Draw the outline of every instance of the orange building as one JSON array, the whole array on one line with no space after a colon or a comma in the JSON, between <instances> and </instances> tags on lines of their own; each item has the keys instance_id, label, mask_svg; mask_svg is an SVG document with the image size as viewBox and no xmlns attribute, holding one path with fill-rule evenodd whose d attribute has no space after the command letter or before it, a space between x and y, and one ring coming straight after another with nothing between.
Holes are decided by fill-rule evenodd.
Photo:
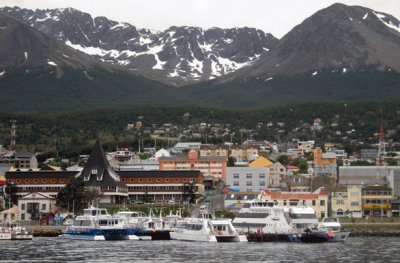
<instances>
[{"instance_id":1,"label":"orange building","mask_svg":"<svg viewBox=\"0 0 400 263\"><path fill-rule=\"evenodd\" d=\"M215 179L220 179L225 180L226 176L227 158L220 156L199 156L198 151L194 150L190 150L188 153L188 156L183 156L161 157L159 158L159 162L160 170L200 170L205 177L211 176Z\"/></svg>"},{"instance_id":2,"label":"orange building","mask_svg":"<svg viewBox=\"0 0 400 263\"><path fill-rule=\"evenodd\" d=\"M317 147L314 151L314 176L324 175L327 176L336 177L337 170L336 155L334 152L329 152L323 153L322 149Z\"/></svg>"}]
</instances>

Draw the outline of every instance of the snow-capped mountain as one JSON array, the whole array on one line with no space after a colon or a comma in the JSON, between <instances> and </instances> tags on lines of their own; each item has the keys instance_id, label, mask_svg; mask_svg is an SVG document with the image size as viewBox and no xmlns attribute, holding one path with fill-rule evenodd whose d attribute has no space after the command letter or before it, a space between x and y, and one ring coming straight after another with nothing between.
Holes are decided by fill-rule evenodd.
<instances>
[{"instance_id":1,"label":"snow-capped mountain","mask_svg":"<svg viewBox=\"0 0 400 263\"><path fill-rule=\"evenodd\" d=\"M130 69L149 74L156 72L160 76L171 79L198 80L209 80L233 72L258 60L261 55L266 53L278 43L277 39L270 34L253 28L235 28L229 29L213 28L205 30L197 27L172 27L160 32L155 32L145 29L139 29L132 25L110 20L105 17L93 17L89 14L71 8L44 10L32 10L15 7L3 7L0 11L17 18L48 35L65 43L73 48L84 52L106 62L122 65Z\"/></svg>"},{"instance_id":2,"label":"snow-capped mountain","mask_svg":"<svg viewBox=\"0 0 400 263\"><path fill-rule=\"evenodd\" d=\"M315 77L324 72L345 74L351 72L355 72L366 69L378 71L395 71L400 72L400 21L391 15L360 6L349 6L342 4L334 4L317 12L294 28L282 38L274 49L251 66L227 76L228 80L256 77L262 79L269 80L277 75L286 75L305 74L309 77Z\"/></svg>"}]
</instances>

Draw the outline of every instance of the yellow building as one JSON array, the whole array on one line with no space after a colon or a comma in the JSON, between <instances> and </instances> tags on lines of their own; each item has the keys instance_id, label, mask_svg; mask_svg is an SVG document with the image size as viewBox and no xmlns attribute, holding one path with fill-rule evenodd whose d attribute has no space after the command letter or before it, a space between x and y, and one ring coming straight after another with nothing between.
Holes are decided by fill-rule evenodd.
<instances>
[{"instance_id":1,"label":"yellow building","mask_svg":"<svg viewBox=\"0 0 400 263\"><path fill-rule=\"evenodd\" d=\"M364 216L375 217L392 217L391 207L392 193L392 189L388 186L386 182L380 180L376 180L370 182L362 188L362 208Z\"/></svg>"},{"instance_id":2,"label":"yellow building","mask_svg":"<svg viewBox=\"0 0 400 263\"><path fill-rule=\"evenodd\" d=\"M358 218L362 217L362 213L361 186L349 186L346 191L332 193L331 201L332 207L332 213L333 217L343 217Z\"/></svg>"}]
</instances>

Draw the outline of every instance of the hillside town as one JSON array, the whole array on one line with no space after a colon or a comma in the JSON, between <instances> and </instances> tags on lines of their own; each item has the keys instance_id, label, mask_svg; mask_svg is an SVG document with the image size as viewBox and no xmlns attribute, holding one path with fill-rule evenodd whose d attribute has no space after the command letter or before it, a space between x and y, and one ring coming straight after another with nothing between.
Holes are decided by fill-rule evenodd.
<instances>
[{"instance_id":1,"label":"hillside town","mask_svg":"<svg viewBox=\"0 0 400 263\"><path fill-rule=\"evenodd\" d=\"M292 148L282 147L278 144L265 141L245 140L241 145L228 142L221 144L205 144L197 141L189 142L177 142L171 148L144 147L139 143L139 151L133 151L127 148L119 148L112 152L105 152L99 139L95 144L90 155L81 155L77 164L62 167L53 165L54 158L39 164L35 154L0 147L0 176L1 192L0 207L4 208L0 215L1 221L10 218L20 221L36 220L40 214L48 214L61 213L56 204L57 194L76 178L80 178L90 187L96 190L95 202L102 205L106 204L118 206L125 205L183 205L208 202L217 196L219 201L212 204L214 209L236 213L247 200L258 198L273 200L287 206L297 204L313 208L319 219L327 217L376 218L399 216L400 175L399 154L390 156L391 163L396 162L396 165L388 165L383 134L376 149L361 150L359 154L350 155L332 143L325 143L322 147L316 146L314 141L291 140ZM15 141L11 141L11 147L15 149ZM140 128L137 122L134 127L127 128Z\"/></svg>"}]
</instances>

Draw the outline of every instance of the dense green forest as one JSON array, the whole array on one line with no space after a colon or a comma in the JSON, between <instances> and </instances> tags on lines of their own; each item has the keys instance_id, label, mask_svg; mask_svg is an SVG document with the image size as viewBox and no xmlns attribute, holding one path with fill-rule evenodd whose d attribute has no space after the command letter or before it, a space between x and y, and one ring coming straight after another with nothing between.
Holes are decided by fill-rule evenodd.
<instances>
[{"instance_id":1,"label":"dense green forest","mask_svg":"<svg viewBox=\"0 0 400 263\"><path fill-rule=\"evenodd\" d=\"M377 143L376 133L382 120L387 132L387 140L394 142L400 142L400 104L397 100L388 102L347 104L341 103L312 103L253 109L229 109L194 107L190 106L174 107L141 107L121 109L111 108L35 114L20 114L0 113L0 144L7 147L10 143L10 120L15 119L17 123L17 146L19 150L26 150L45 153L50 156L58 153L60 157L67 158L75 157L81 154L89 152L96 138L100 138L106 150L115 150L116 146L137 149L138 139L143 139L145 147L154 145L154 140L150 138L150 134L143 133L144 129L152 131L166 123L170 123L178 127L178 130L185 130L201 123L205 123L229 128L233 142L240 143L243 139L241 129L251 130L251 139L285 142L296 138L302 140L314 140L321 144L327 142L351 144L356 141L365 145ZM320 118L324 128L320 131L314 131L309 128L315 118ZM142 130L126 130L127 123L135 123L137 120L142 122ZM221 142L230 138L214 138L210 135L208 142ZM156 146L165 146L161 140ZM200 140L204 143L206 139L202 137L196 141ZM280 128L276 123L285 123Z\"/></svg>"}]
</instances>

